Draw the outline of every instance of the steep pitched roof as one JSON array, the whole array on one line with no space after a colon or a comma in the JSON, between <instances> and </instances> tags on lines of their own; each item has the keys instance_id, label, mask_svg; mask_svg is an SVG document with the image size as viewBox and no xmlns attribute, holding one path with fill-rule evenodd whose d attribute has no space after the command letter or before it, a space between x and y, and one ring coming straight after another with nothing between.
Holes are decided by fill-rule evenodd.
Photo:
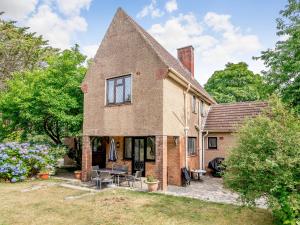
<instances>
[{"instance_id":1,"label":"steep pitched roof","mask_svg":"<svg viewBox=\"0 0 300 225\"><path fill-rule=\"evenodd\" d=\"M209 111L204 127L204 131L218 131L231 132L235 131L238 125L242 123L245 118L252 118L256 116L260 113L267 107L267 102L239 102L241 103L223 104L218 104L212 105Z\"/></svg>"},{"instance_id":2,"label":"steep pitched roof","mask_svg":"<svg viewBox=\"0 0 300 225\"><path fill-rule=\"evenodd\" d=\"M140 33L150 45L152 48L160 58L169 68L173 68L175 70L180 74L187 80L204 96L212 102L215 103L215 101L205 90L199 83L196 79L194 79L189 71L182 65L180 61L173 56L163 47L146 31L135 21L123 10L119 8L116 14L116 15L119 13L123 13L133 25Z\"/></svg>"}]
</instances>

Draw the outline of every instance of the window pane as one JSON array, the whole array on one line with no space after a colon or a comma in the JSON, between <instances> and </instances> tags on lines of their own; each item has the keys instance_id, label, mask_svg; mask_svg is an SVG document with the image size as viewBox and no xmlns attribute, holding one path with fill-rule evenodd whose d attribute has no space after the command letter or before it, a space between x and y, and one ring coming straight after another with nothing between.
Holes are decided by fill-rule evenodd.
<instances>
[{"instance_id":1,"label":"window pane","mask_svg":"<svg viewBox=\"0 0 300 225\"><path fill-rule=\"evenodd\" d=\"M116 80L116 85L124 84L123 83L123 78L120 78Z\"/></svg>"},{"instance_id":2,"label":"window pane","mask_svg":"<svg viewBox=\"0 0 300 225\"><path fill-rule=\"evenodd\" d=\"M146 156L146 159L149 160L155 160L155 139L152 137L148 137L147 140Z\"/></svg>"},{"instance_id":3,"label":"window pane","mask_svg":"<svg viewBox=\"0 0 300 225\"><path fill-rule=\"evenodd\" d=\"M125 157L123 157L129 159L132 158L132 138L125 138Z\"/></svg>"},{"instance_id":4,"label":"window pane","mask_svg":"<svg viewBox=\"0 0 300 225\"><path fill-rule=\"evenodd\" d=\"M195 154L196 150L195 151L196 147L196 138L188 138L188 153L189 155L194 154Z\"/></svg>"},{"instance_id":5,"label":"window pane","mask_svg":"<svg viewBox=\"0 0 300 225\"><path fill-rule=\"evenodd\" d=\"M202 100L201 103L200 107L201 113L201 115L204 116L204 104Z\"/></svg>"},{"instance_id":6,"label":"window pane","mask_svg":"<svg viewBox=\"0 0 300 225\"><path fill-rule=\"evenodd\" d=\"M108 103L113 103L114 101L114 80L108 80L107 91L108 92L107 95L107 99Z\"/></svg>"},{"instance_id":7,"label":"window pane","mask_svg":"<svg viewBox=\"0 0 300 225\"><path fill-rule=\"evenodd\" d=\"M140 139L140 157L139 161L143 162L144 160L144 139Z\"/></svg>"},{"instance_id":8,"label":"window pane","mask_svg":"<svg viewBox=\"0 0 300 225\"><path fill-rule=\"evenodd\" d=\"M134 144L134 160L139 162L140 157L139 156L140 151L138 150L140 149L139 146L139 139L135 139Z\"/></svg>"},{"instance_id":9,"label":"window pane","mask_svg":"<svg viewBox=\"0 0 300 225\"><path fill-rule=\"evenodd\" d=\"M192 112L196 112L196 97L194 96L192 96Z\"/></svg>"},{"instance_id":10,"label":"window pane","mask_svg":"<svg viewBox=\"0 0 300 225\"><path fill-rule=\"evenodd\" d=\"M123 101L123 90L124 86L122 85L118 86L116 86L116 103L122 103Z\"/></svg>"},{"instance_id":11,"label":"window pane","mask_svg":"<svg viewBox=\"0 0 300 225\"><path fill-rule=\"evenodd\" d=\"M131 77L126 77L125 80L125 101L131 101Z\"/></svg>"},{"instance_id":12,"label":"window pane","mask_svg":"<svg viewBox=\"0 0 300 225\"><path fill-rule=\"evenodd\" d=\"M208 147L211 148L217 148L217 138L215 137L209 137L208 140Z\"/></svg>"}]
</instances>

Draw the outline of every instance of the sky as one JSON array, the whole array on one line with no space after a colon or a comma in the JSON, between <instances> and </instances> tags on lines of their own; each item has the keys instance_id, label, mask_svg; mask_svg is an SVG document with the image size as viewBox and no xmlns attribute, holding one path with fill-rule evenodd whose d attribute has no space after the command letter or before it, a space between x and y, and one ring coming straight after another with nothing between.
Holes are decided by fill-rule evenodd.
<instances>
[{"instance_id":1,"label":"sky","mask_svg":"<svg viewBox=\"0 0 300 225\"><path fill-rule=\"evenodd\" d=\"M246 62L251 70L258 73L265 68L261 61L253 60L252 56L259 56L261 51L272 48L279 39L276 35L276 19L279 15L279 11L287 4L287 0L156 0L0 0L0 12L5 11L3 18L17 21L17 25L29 27L31 31L41 35L53 46L63 49L72 47L75 43L79 44L82 52L89 57L93 57L118 7L122 8L172 54L176 57L176 49L189 45L193 45L195 52L195 77L201 84L205 84L214 71L224 69L226 63L230 62L234 63L242 61Z\"/></svg>"}]
</instances>

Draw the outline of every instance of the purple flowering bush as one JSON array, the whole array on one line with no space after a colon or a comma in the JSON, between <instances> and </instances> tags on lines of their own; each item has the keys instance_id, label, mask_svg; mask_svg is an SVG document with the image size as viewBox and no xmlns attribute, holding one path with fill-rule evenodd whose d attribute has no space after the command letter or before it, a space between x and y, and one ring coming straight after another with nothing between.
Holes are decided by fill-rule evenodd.
<instances>
[{"instance_id":1,"label":"purple flowering bush","mask_svg":"<svg viewBox=\"0 0 300 225\"><path fill-rule=\"evenodd\" d=\"M55 148L51 148L51 146L42 144L20 143L13 142L11 143L4 143L0 144L0 180L8 180L11 182L15 182L22 181L28 177L32 176L36 174L41 170L50 170L55 167L57 157L61 156L65 152L59 148L58 152Z\"/></svg>"}]
</instances>

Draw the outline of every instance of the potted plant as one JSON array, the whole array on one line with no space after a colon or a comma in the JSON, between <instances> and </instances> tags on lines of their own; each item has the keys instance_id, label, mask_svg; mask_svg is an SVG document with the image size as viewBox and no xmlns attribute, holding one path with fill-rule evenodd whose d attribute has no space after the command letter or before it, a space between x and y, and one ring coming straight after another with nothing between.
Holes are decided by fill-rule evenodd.
<instances>
[{"instance_id":1,"label":"potted plant","mask_svg":"<svg viewBox=\"0 0 300 225\"><path fill-rule=\"evenodd\" d=\"M42 170L38 173L38 177L41 179L45 180L49 179L49 171L44 169Z\"/></svg>"},{"instance_id":2,"label":"potted plant","mask_svg":"<svg viewBox=\"0 0 300 225\"><path fill-rule=\"evenodd\" d=\"M74 170L74 175L76 179L81 180L82 172L81 170L76 170L75 172Z\"/></svg>"},{"instance_id":3,"label":"potted plant","mask_svg":"<svg viewBox=\"0 0 300 225\"><path fill-rule=\"evenodd\" d=\"M150 192L157 191L158 187L159 180L158 180L152 176L150 175L148 176L147 177L147 178L145 182L148 186L148 191Z\"/></svg>"}]
</instances>

